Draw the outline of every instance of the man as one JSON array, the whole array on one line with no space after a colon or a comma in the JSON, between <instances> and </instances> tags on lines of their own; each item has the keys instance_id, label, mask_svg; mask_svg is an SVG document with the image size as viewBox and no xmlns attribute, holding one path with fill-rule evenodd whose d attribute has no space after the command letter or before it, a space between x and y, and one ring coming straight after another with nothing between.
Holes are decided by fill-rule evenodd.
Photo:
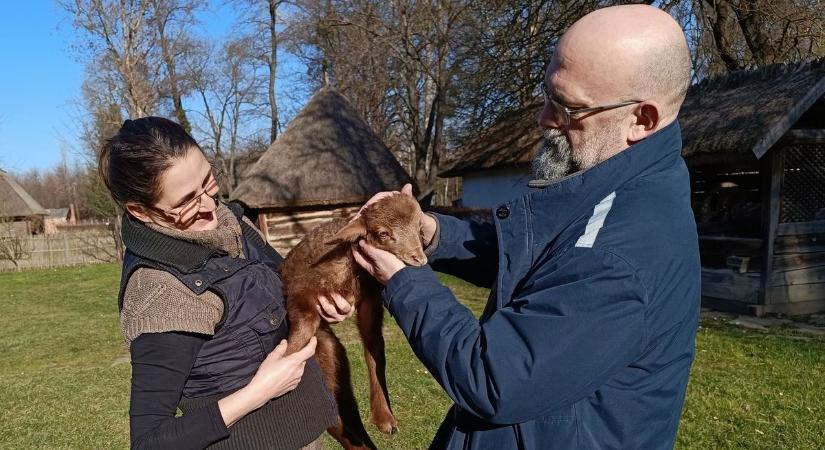
<instances>
[{"instance_id":1,"label":"man","mask_svg":"<svg viewBox=\"0 0 825 450\"><path fill-rule=\"evenodd\" d=\"M546 100L539 122L546 130L547 142L535 161L535 191L495 208L494 225L482 225L437 214L421 218L431 266L493 288L482 318L478 320L439 282L430 267L407 267L392 255L362 243L355 255L359 263L385 284L384 303L405 334L414 351L455 403L435 436L432 448L467 449L644 449L673 447L693 355L700 299L700 274L696 231L692 212L687 169L682 159L677 114L690 80L689 52L681 29L666 13L650 6L634 5L599 9L576 22L558 43L544 80Z\"/></svg>"}]
</instances>

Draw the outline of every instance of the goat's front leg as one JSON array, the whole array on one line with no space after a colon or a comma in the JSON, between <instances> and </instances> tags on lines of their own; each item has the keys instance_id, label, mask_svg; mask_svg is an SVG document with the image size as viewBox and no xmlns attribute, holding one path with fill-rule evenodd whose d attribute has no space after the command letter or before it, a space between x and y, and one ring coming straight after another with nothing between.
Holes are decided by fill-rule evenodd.
<instances>
[{"instance_id":1,"label":"goat's front leg","mask_svg":"<svg viewBox=\"0 0 825 450\"><path fill-rule=\"evenodd\" d=\"M386 366L385 357L385 346L382 333L383 309L379 290L375 289L369 290L365 289L365 297L360 301L357 313L357 321L359 330L364 347L364 356L369 375L370 389L370 400L371 420L382 433L393 434L398 430L396 419L391 411L386 383L385 370Z\"/></svg>"},{"instance_id":2,"label":"goat's front leg","mask_svg":"<svg viewBox=\"0 0 825 450\"><path fill-rule=\"evenodd\" d=\"M298 295L289 295L287 299L287 306L289 325L288 344L286 354L288 355L294 353L303 348L316 333L320 324L320 317L315 306L315 298L311 298L306 296L302 297Z\"/></svg>"}]
</instances>

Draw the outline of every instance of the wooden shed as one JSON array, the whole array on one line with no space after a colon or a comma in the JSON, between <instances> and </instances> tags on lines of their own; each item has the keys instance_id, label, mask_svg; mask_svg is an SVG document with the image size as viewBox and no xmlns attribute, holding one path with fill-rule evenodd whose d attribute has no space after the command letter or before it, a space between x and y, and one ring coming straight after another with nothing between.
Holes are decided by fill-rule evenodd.
<instances>
[{"instance_id":1,"label":"wooden shed","mask_svg":"<svg viewBox=\"0 0 825 450\"><path fill-rule=\"evenodd\" d=\"M35 234L43 232L44 219L49 213L24 190L11 175L0 169L0 223L3 225L0 230L0 235L24 235Z\"/></svg>"},{"instance_id":2,"label":"wooden shed","mask_svg":"<svg viewBox=\"0 0 825 450\"><path fill-rule=\"evenodd\" d=\"M684 155L691 172L694 208L698 225L702 262L703 301L710 306L760 315L768 313L799 314L825 311L825 59L807 64L776 65L757 70L737 72L724 77L707 80L691 88L679 116L683 129Z\"/></svg>"},{"instance_id":3,"label":"wooden shed","mask_svg":"<svg viewBox=\"0 0 825 450\"><path fill-rule=\"evenodd\" d=\"M377 192L398 189L405 183L410 182L410 178L389 150L342 95L333 89L325 86L316 93L271 146L243 176L231 195L232 199L241 203L251 212L260 229L266 233L268 241L281 252L285 253L298 243L307 231L326 221L355 213L362 204Z\"/></svg>"}]
</instances>

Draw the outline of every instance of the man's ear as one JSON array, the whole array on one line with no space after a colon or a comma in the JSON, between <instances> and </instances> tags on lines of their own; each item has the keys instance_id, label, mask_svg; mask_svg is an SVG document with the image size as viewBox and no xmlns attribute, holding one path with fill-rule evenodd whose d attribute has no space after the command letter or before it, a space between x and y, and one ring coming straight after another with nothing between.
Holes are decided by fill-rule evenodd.
<instances>
[{"instance_id":1,"label":"man's ear","mask_svg":"<svg viewBox=\"0 0 825 450\"><path fill-rule=\"evenodd\" d=\"M343 227L334 235L324 241L324 244L329 245L338 244L344 242L354 242L367 234L366 225L363 218L359 217Z\"/></svg>"},{"instance_id":2,"label":"man's ear","mask_svg":"<svg viewBox=\"0 0 825 450\"><path fill-rule=\"evenodd\" d=\"M650 100L640 103L633 108L632 120L628 134L628 143L631 144L642 140L658 131L661 121L661 108L658 102Z\"/></svg>"},{"instance_id":3,"label":"man's ear","mask_svg":"<svg viewBox=\"0 0 825 450\"><path fill-rule=\"evenodd\" d=\"M134 217L144 223L152 222L152 220L143 208L132 202L127 202L125 205L126 210Z\"/></svg>"}]
</instances>

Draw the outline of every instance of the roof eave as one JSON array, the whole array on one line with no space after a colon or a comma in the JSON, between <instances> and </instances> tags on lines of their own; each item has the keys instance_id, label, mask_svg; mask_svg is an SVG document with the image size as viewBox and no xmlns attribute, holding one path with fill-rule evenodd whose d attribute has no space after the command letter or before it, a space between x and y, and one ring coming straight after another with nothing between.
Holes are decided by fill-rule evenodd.
<instances>
[{"instance_id":1,"label":"roof eave","mask_svg":"<svg viewBox=\"0 0 825 450\"><path fill-rule=\"evenodd\" d=\"M811 89L808 93L775 124L773 125L767 133L758 140L752 151L758 160L784 135L817 100L825 95L825 77L822 77Z\"/></svg>"},{"instance_id":2,"label":"roof eave","mask_svg":"<svg viewBox=\"0 0 825 450\"><path fill-rule=\"evenodd\" d=\"M464 168L449 169L438 173L438 177L445 178L463 176L469 173L515 168L529 167L532 163L525 161L517 161L515 162L498 164L486 167L482 166L462 167Z\"/></svg>"}]
</instances>

